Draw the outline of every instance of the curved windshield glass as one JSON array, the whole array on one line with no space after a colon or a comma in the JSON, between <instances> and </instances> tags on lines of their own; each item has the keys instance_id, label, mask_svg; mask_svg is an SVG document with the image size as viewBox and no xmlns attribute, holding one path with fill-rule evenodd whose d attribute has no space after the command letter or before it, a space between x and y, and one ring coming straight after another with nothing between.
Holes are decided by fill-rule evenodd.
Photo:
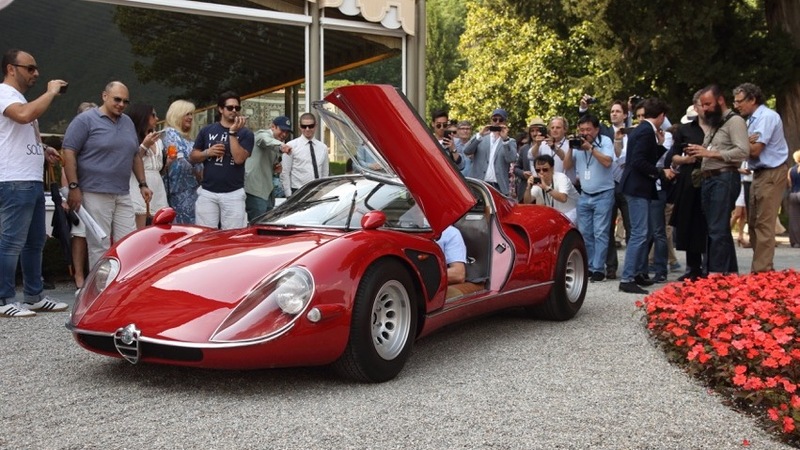
<instances>
[{"instance_id":1,"label":"curved windshield glass","mask_svg":"<svg viewBox=\"0 0 800 450\"><path fill-rule=\"evenodd\" d=\"M385 227L424 230L428 230L429 226L416 202L404 186L385 183L360 176L344 176L325 179L309 184L294 194L284 203L258 219L255 223L261 225L327 227L348 229L360 229L362 216L370 211L383 211L387 218Z\"/></svg>"}]
</instances>

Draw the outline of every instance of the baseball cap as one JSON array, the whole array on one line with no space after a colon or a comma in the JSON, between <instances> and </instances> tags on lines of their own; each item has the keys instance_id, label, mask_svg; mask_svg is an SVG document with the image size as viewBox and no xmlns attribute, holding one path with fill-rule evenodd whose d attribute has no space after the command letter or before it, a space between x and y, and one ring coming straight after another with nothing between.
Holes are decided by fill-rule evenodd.
<instances>
[{"instance_id":1,"label":"baseball cap","mask_svg":"<svg viewBox=\"0 0 800 450\"><path fill-rule=\"evenodd\" d=\"M280 129L284 131L292 131L292 128L290 119L286 116L280 116L273 119L272 123L278 127Z\"/></svg>"},{"instance_id":2,"label":"baseball cap","mask_svg":"<svg viewBox=\"0 0 800 450\"><path fill-rule=\"evenodd\" d=\"M501 108L497 108L499 109L495 109L492 114L491 117L498 116L498 115L503 117L504 121L508 119L508 116L507 111Z\"/></svg>"}]
</instances>

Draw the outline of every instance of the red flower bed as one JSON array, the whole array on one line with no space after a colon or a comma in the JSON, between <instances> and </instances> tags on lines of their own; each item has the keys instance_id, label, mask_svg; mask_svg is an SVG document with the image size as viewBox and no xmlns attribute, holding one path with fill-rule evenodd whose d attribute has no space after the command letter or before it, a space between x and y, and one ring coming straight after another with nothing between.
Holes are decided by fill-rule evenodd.
<instances>
[{"instance_id":1,"label":"red flower bed","mask_svg":"<svg viewBox=\"0 0 800 450\"><path fill-rule=\"evenodd\" d=\"M731 396L735 403L764 416L771 429L782 434L785 440L796 445L800 442L800 336L797 331L800 324L800 272L789 271L742 275L713 275L695 282L673 283L650 295L636 305L645 309L648 329L663 345L670 359L684 366L688 372L704 380L722 394Z\"/></svg>"}]
</instances>

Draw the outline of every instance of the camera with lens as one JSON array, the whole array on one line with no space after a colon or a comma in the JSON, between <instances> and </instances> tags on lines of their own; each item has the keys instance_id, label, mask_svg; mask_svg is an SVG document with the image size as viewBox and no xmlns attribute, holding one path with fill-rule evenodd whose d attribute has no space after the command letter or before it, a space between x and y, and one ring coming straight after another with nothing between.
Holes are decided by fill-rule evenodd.
<instances>
[{"instance_id":1,"label":"camera with lens","mask_svg":"<svg viewBox=\"0 0 800 450\"><path fill-rule=\"evenodd\" d=\"M629 101L631 105L635 107L637 105L644 100L644 98L638 95L634 95L630 97Z\"/></svg>"},{"instance_id":2,"label":"camera with lens","mask_svg":"<svg viewBox=\"0 0 800 450\"><path fill-rule=\"evenodd\" d=\"M537 126L536 128L538 129L539 135L545 137L545 139L548 135L548 131L546 126Z\"/></svg>"},{"instance_id":3,"label":"camera with lens","mask_svg":"<svg viewBox=\"0 0 800 450\"><path fill-rule=\"evenodd\" d=\"M569 136L568 143L569 141L569 147L573 149L580 149L584 141L585 137L582 135L571 135L573 136Z\"/></svg>"},{"instance_id":4,"label":"camera with lens","mask_svg":"<svg viewBox=\"0 0 800 450\"><path fill-rule=\"evenodd\" d=\"M536 185L541 183L541 178L539 177L534 177L533 181L533 185L534 184Z\"/></svg>"},{"instance_id":5,"label":"camera with lens","mask_svg":"<svg viewBox=\"0 0 800 450\"><path fill-rule=\"evenodd\" d=\"M587 96L587 97L585 100L587 104L593 104L597 103L597 99L596 98L591 96Z\"/></svg>"},{"instance_id":6,"label":"camera with lens","mask_svg":"<svg viewBox=\"0 0 800 450\"><path fill-rule=\"evenodd\" d=\"M443 138L446 139L452 139L452 137L455 133L455 130L445 130L444 133Z\"/></svg>"}]
</instances>

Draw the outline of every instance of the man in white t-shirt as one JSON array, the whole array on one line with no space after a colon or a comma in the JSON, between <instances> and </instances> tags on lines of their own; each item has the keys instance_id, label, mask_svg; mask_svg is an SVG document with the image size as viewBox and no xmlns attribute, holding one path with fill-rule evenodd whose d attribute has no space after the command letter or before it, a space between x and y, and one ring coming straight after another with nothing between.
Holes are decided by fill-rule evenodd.
<instances>
[{"instance_id":1,"label":"man in white t-shirt","mask_svg":"<svg viewBox=\"0 0 800 450\"><path fill-rule=\"evenodd\" d=\"M53 100L67 84L62 80L49 80L46 92L32 102L27 102L23 94L36 83L39 74L35 59L28 53L16 49L5 52L2 58L3 82L0 86L0 188L0 317L33 317L36 311L64 311L68 305L51 299L43 295L42 264L42 254L46 238L43 175L43 168L45 157L51 164L60 159L56 150L41 143L37 120L47 109ZM17 264L20 259L22 268L24 303L16 303L15 278Z\"/></svg>"},{"instance_id":2,"label":"man in white t-shirt","mask_svg":"<svg viewBox=\"0 0 800 450\"><path fill-rule=\"evenodd\" d=\"M535 175L529 177L523 199L523 203L534 203L553 207L568 217L573 223L577 225L577 216L576 207L580 195L566 174L554 171L554 158L549 155L539 155L534 161Z\"/></svg>"}]
</instances>

